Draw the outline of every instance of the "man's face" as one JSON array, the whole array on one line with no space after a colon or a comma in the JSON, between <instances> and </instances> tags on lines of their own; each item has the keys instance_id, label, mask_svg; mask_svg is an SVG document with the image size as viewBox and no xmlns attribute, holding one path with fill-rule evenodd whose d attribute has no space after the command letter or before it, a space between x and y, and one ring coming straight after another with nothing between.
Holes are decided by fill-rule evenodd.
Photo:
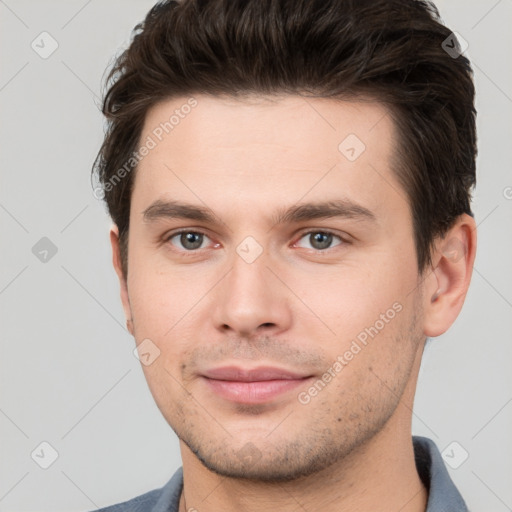
<instances>
[{"instance_id":1,"label":"man's face","mask_svg":"<svg viewBox=\"0 0 512 512\"><path fill-rule=\"evenodd\" d=\"M196 95L197 107L182 109L188 98L178 98L157 104L148 114L139 144L148 144L148 135L156 144L141 161L135 178L130 217L126 310L132 316L136 343L145 342L148 364L143 366L149 387L161 412L183 442L208 468L225 475L265 479L287 479L324 469L370 440L399 411L398 402L414 380L423 343L421 296L410 209L405 194L391 170L391 157L395 146L393 124L384 107L374 102L347 102L286 96L244 102ZM345 212L319 217L320 208L297 209L307 204L326 205L345 207ZM167 135L157 128L179 109L181 116ZM212 218L186 217L196 209L208 210ZM178 203L191 208L177 210Z\"/></svg>"}]
</instances>

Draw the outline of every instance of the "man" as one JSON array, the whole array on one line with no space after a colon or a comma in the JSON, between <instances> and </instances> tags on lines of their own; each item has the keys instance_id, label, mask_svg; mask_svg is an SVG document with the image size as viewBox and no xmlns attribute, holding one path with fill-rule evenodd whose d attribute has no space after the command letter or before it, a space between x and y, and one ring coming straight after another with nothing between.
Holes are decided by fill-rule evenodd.
<instances>
[{"instance_id":1,"label":"man","mask_svg":"<svg viewBox=\"0 0 512 512\"><path fill-rule=\"evenodd\" d=\"M469 61L459 53L455 36L439 22L434 5L414 0L204 0L158 3L139 27L129 48L115 61L103 110L110 126L95 164L114 225L110 236L128 329L135 339L147 382L158 407L179 438L183 466L164 487L103 511L331 511L430 512L467 510L431 440L411 436L411 418L415 388L426 337L437 337L448 329L461 310L470 281L476 247L476 228L469 204L475 180L475 128L474 91Z\"/></svg>"}]
</instances>

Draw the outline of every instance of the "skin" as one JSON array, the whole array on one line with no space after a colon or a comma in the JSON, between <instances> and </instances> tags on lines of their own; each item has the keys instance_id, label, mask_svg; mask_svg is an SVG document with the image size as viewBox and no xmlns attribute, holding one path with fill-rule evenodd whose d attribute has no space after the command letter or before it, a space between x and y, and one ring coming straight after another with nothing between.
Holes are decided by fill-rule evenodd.
<instances>
[{"instance_id":1,"label":"skin","mask_svg":"<svg viewBox=\"0 0 512 512\"><path fill-rule=\"evenodd\" d=\"M237 99L195 95L198 105L141 161L136 173L131 203L127 278L121 270L117 227L110 230L114 265L120 280L122 300L129 329L138 344L149 338L160 351L158 358L143 368L151 393L163 415L179 437L184 471L184 489L179 510L217 511L368 510L416 512L426 510L427 492L416 473L411 438L411 416L416 383L426 336L435 337L446 331L460 313L470 281L476 247L476 226L472 217L463 214L446 236L435 241L432 268L418 272L409 202L390 168L395 140L394 125L384 106L376 102L304 98L289 95ZM240 404L212 392L200 374L207 369L227 365L251 368L268 364L313 377L302 386L261 404ZM275 224L276 211L293 205L346 198L372 211L376 219L335 217ZM395 303L402 308L306 405L298 401L298 393L309 389L350 348L357 335L376 322ZM212 209L216 223L177 218L144 219L144 211L156 201L176 200ZM175 98L156 105L147 113L141 142L189 98ZM356 134L367 148L355 161L349 161L337 147L350 134ZM251 264L237 253L237 246L249 235L264 249ZM205 234L199 249L190 249L174 231L184 228ZM313 235L327 229L335 235L327 249L315 243ZM454 241L459 257L453 256Z\"/></svg>"}]
</instances>

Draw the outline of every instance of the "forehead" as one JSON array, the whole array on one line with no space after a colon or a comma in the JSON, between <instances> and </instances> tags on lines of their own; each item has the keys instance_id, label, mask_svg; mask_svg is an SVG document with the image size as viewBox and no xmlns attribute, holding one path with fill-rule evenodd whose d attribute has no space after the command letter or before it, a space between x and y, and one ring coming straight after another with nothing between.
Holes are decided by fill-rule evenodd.
<instances>
[{"instance_id":1,"label":"forehead","mask_svg":"<svg viewBox=\"0 0 512 512\"><path fill-rule=\"evenodd\" d=\"M307 195L307 199L333 199L344 195L376 209L402 203L405 197L390 167L395 138L393 121L384 105L372 100L345 101L323 98L306 98L292 95L270 96L249 96L242 99L204 95L174 98L160 102L148 111L139 142L141 146L151 146L139 163L135 179L133 201L139 209L163 195L197 202L208 197L209 207L226 207L226 197L234 204L248 208L268 208L273 204L295 202Z\"/></svg>"},{"instance_id":2,"label":"forehead","mask_svg":"<svg viewBox=\"0 0 512 512\"><path fill-rule=\"evenodd\" d=\"M152 136L157 142L172 145L173 140L177 143L186 138L190 146L200 147L229 144L232 149L250 144L275 144L286 145L300 156L312 147L317 148L322 140L324 148L337 146L349 134L355 135L364 143L370 143L374 150L383 148L392 138L393 124L385 106L375 100L361 99L351 101L326 98L312 98L290 95L261 96L251 95L240 98L225 96L197 95L190 97L179 97L160 102L148 110L141 136Z\"/></svg>"}]
</instances>

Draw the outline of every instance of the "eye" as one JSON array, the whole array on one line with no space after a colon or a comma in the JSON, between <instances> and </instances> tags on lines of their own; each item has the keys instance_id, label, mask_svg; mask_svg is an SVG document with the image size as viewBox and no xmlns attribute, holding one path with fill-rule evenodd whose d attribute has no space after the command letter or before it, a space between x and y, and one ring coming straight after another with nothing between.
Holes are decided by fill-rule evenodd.
<instances>
[{"instance_id":1,"label":"eye","mask_svg":"<svg viewBox=\"0 0 512 512\"><path fill-rule=\"evenodd\" d=\"M182 231L169 235L166 240L179 249L184 249L187 251L192 251L203 248L202 246L204 241L209 239L205 234L200 232L194 231ZM179 245L176 244L181 244L181 248Z\"/></svg>"},{"instance_id":2,"label":"eye","mask_svg":"<svg viewBox=\"0 0 512 512\"><path fill-rule=\"evenodd\" d=\"M327 231L309 231L311 232L304 233L297 244L302 247L310 249L319 250L324 250L333 247L332 244L334 238L340 239L340 243L334 245L336 246L341 244L344 240L339 236ZM302 240L305 239L309 242L310 246L306 246L300 245L300 240Z\"/></svg>"}]
</instances>

